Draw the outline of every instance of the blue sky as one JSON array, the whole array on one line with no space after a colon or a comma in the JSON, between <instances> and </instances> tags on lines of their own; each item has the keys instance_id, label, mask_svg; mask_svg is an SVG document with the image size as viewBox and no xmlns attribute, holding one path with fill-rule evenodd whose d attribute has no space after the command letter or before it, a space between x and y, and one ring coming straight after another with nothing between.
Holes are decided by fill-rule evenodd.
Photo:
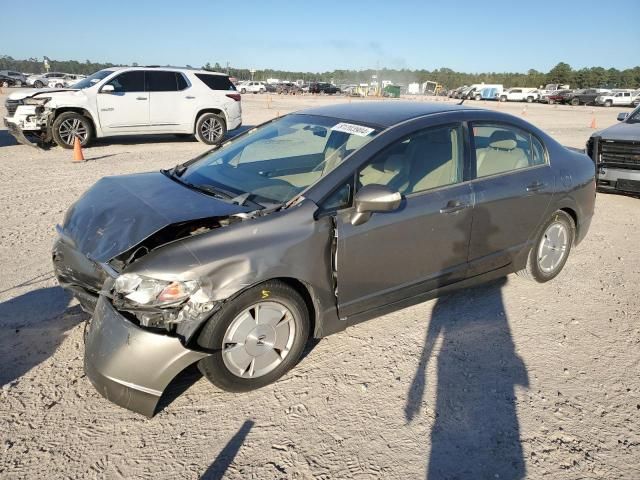
<instances>
[{"instance_id":1,"label":"blue sky","mask_svg":"<svg viewBox=\"0 0 640 480\"><path fill-rule=\"evenodd\" d=\"M103 1L31 0L6 2L2 7L3 20L0 32L0 53L19 58L48 56L52 58L124 63L185 65L200 66L208 62L258 69L271 68L316 72L342 68L359 69L379 67L425 69L445 67L467 72L506 71L523 72L531 68L546 71L562 60L576 68L591 66L628 68L639 64L640 31L637 22L640 17L640 0L535 2L509 1L373 1L237 0L229 2L209 1L167 1L109 0Z\"/></svg>"}]
</instances>

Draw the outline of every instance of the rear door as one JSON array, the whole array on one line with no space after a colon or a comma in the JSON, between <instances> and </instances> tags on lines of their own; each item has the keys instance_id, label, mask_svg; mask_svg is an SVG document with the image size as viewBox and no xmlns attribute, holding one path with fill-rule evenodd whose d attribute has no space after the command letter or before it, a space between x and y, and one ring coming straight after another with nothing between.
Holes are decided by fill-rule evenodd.
<instances>
[{"instance_id":1,"label":"rear door","mask_svg":"<svg viewBox=\"0 0 640 480\"><path fill-rule=\"evenodd\" d=\"M145 72L140 70L122 72L106 84L114 87L114 92L103 92L104 86L99 91L97 97L97 103L100 121L104 133L108 134L141 131L148 129L149 125L149 94L145 90Z\"/></svg>"},{"instance_id":2,"label":"rear door","mask_svg":"<svg viewBox=\"0 0 640 480\"><path fill-rule=\"evenodd\" d=\"M193 131L193 125L191 125L192 113L195 96L188 92L189 86L183 74L179 72L159 70L155 71L146 71L146 88L149 94L149 114L150 130L161 132Z\"/></svg>"},{"instance_id":3,"label":"rear door","mask_svg":"<svg viewBox=\"0 0 640 480\"><path fill-rule=\"evenodd\" d=\"M516 254L529 245L540 224L544 221L554 190L554 178L549 164L548 155L540 140L533 134L510 124L504 123L476 121L471 123L471 141L475 171L472 186L475 203L469 253L469 277L508 265Z\"/></svg>"},{"instance_id":4,"label":"rear door","mask_svg":"<svg viewBox=\"0 0 640 480\"><path fill-rule=\"evenodd\" d=\"M464 136L461 124L452 124L418 131L392 144L377 154L356 173L356 190L370 184L384 185L403 194L403 203L397 211L383 213L374 213L365 224L352 225L353 207L339 211L336 216L337 236L337 264L338 308L341 317L347 317L393 303L459 280L465 277L472 215L472 201L470 184L464 181Z\"/></svg>"}]
</instances>

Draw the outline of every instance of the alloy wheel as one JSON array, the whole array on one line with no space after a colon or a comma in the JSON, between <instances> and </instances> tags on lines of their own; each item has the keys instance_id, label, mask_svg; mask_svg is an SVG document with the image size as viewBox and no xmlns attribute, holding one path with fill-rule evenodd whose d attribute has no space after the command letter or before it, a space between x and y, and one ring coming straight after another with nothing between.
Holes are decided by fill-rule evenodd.
<instances>
[{"instance_id":1,"label":"alloy wheel","mask_svg":"<svg viewBox=\"0 0 640 480\"><path fill-rule=\"evenodd\" d=\"M58 132L61 139L68 145L73 145L75 138L79 139L81 143L84 143L88 134L87 128L82 121L76 118L70 118L65 120L60 124Z\"/></svg>"},{"instance_id":2,"label":"alloy wheel","mask_svg":"<svg viewBox=\"0 0 640 480\"><path fill-rule=\"evenodd\" d=\"M561 265L567 253L569 245L569 233L565 224L560 222L553 222L547 228L539 244L537 253L538 265L541 271L547 274L552 273Z\"/></svg>"},{"instance_id":3,"label":"alloy wheel","mask_svg":"<svg viewBox=\"0 0 640 480\"><path fill-rule=\"evenodd\" d=\"M280 365L290 352L296 336L296 324L292 313L288 308L278 302L259 302L244 310L234 318L227 329L223 338L222 357L225 365L230 372L236 376L243 378L255 378L268 374Z\"/></svg>"},{"instance_id":4,"label":"alloy wheel","mask_svg":"<svg viewBox=\"0 0 640 480\"><path fill-rule=\"evenodd\" d=\"M221 123L218 119L214 117L210 117L203 121L200 128L201 134L203 138L210 142L213 142L221 136L223 132L223 128Z\"/></svg>"}]
</instances>

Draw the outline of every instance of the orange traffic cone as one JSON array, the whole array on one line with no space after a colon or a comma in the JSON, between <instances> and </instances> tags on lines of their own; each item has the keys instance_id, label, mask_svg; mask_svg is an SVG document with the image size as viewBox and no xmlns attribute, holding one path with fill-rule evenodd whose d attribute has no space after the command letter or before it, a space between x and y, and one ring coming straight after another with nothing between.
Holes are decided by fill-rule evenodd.
<instances>
[{"instance_id":1,"label":"orange traffic cone","mask_svg":"<svg viewBox=\"0 0 640 480\"><path fill-rule=\"evenodd\" d=\"M596 129L597 127L596 119L594 115L590 124L590 128L592 129Z\"/></svg>"},{"instance_id":2,"label":"orange traffic cone","mask_svg":"<svg viewBox=\"0 0 640 480\"><path fill-rule=\"evenodd\" d=\"M76 136L74 142L74 148L73 161L76 162L84 162L85 160L83 154L79 137Z\"/></svg>"}]
</instances>

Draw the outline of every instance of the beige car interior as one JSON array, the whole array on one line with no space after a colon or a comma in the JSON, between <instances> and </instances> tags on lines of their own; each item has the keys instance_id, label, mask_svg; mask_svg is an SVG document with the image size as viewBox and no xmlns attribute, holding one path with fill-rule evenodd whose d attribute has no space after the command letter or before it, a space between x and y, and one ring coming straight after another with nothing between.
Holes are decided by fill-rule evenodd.
<instances>
[{"instance_id":1,"label":"beige car interior","mask_svg":"<svg viewBox=\"0 0 640 480\"><path fill-rule=\"evenodd\" d=\"M514 132L509 130L494 130L490 136L488 148L481 148L476 150L477 167L477 176L482 177L519 169L529 166L528 156L524 150L518 146L517 138Z\"/></svg>"},{"instance_id":2,"label":"beige car interior","mask_svg":"<svg viewBox=\"0 0 640 480\"><path fill-rule=\"evenodd\" d=\"M460 174L458 161L460 151L458 130L454 128L439 128L413 137L380 156L379 161L375 160L361 171L360 176L361 185L376 184L386 185L393 189L405 194L427 190L455 183L457 182ZM402 147L403 153L396 152Z\"/></svg>"}]
</instances>

